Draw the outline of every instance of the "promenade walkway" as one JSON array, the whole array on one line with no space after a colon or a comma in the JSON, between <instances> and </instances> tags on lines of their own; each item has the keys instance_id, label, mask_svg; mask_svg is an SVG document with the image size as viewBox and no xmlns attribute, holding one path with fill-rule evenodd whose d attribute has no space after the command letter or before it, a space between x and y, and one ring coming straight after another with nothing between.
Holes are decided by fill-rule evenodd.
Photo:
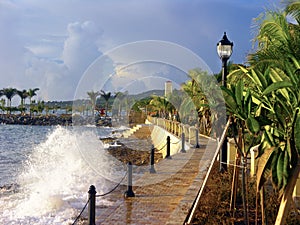
<instances>
[{"instance_id":1,"label":"promenade walkway","mask_svg":"<svg viewBox=\"0 0 300 225\"><path fill-rule=\"evenodd\" d=\"M97 208L96 219L96 224L135 224L140 225L144 224L151 225L170 224L168 225L183 224L191 208L204 179L209 166L213 158L217 145L215 141L206 138L200 137L200 148L191 148L185 153L180 153L173 155L171 159L164 159L154 166L157 173L146 173L137 180L133 180L133 190L136 197L124 198L124 187L120 190L109 196L109 200L114 203L104 208Z\"/></svg>"}]
</instances>

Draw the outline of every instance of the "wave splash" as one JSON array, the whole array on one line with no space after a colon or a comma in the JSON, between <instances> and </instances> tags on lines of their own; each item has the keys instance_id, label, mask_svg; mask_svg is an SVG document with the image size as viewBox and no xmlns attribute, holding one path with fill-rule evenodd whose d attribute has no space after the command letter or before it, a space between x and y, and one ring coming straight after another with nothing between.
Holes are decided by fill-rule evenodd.
<instances>
[{"instance_id":1,"label":"wave splash","mask_svg":"<svg viewBox=\"0 0 300 225\"><path fill-rule=\"evenodd\" d=\"M46 141L36 146L28 157L18 178L18 189L14 192L8 195L0 196L0 204L3 208L0 213L0 224L6 224L15 222L18 224L67 224L71 223L87 200L87 192L91 184L95 185L98 192L104 191L110 188L110 184L105 177L121 177L124 172L113 157L107 154L104 149L103 144L95 133L90 130L81 131L59 126L49 133ZM89 161L95 159L96 164ZM109 204L109 202L103 202L100 204Z\"/></svg>"}]
</instances>

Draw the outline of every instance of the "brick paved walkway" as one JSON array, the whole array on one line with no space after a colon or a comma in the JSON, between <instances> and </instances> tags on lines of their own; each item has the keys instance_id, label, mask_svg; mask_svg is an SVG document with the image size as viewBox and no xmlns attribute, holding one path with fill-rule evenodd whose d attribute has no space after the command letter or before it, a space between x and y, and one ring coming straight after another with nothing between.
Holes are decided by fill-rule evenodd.
<instances>
[{"instance_id":1,"label":"brick paved walkway","mask_svg":"<svg viewBox=\"0 0 300 225\"><path fill-rule=\"evenodd\" d=\"M202 184L208 168L214 154L217 145L214 141L200 137L201 148L192 148L185 153L179 153L173 156L172 159L164 159L155 165L156 174L147 173L133 183L133 189L135 197L125 199L123 196L126 188L122 187L118 192L113 193L109 198L114 203L104 208L97 207L97 213L96 224L135 224L139 225L146 224L153 224L157 225L162 224L183 224L186 217L191 207Z\"/></svg>"}]
</instances>

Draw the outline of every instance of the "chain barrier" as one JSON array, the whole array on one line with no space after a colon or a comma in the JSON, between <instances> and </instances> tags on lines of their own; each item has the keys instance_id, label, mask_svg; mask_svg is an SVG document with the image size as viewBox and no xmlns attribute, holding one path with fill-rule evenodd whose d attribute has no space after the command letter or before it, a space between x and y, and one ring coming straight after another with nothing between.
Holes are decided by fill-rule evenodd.
<instances>
[{"instance_id":1,"label":"chain barrier","mask_svg":"<svg viewBox=\"0 0 300 225\"><path fill-rule=\"evenodd\" d=\"M179 142L170 143L175 145L181 142L182 140L177 141Z\"/></svg>"},{"instance_id":2,"label":"chain barrier","mask_svg":"<svg viewBox=\"0 0 300 225\"><path fill-rule=\"evenodd\" d=\"M156 152L160 152L161 151L166 147L167 144L167 142L164 146L159 149L158 148ZM174 144L175 145L181 142L182 140L177 141L179 142L173 142L175 143L171 142L170 144Z\"/></svg>"},{"instance_id":3,"label":"chain barrier","mask_svg":"<svg viewBox=\"0 0 300 225\"><path fill-rule=\"evenodd\" d=\"M157 153L158 152L162 151L166 146L167 144L167 142L164 146L159 149L157 149Z\"/></svg>"},{"instance_id":4,"label":"chain barrier","mask_svg":"<svg viewBox=\"0 0 300 225\"><path fill-rule=\"evenodd\" d=\"M81 211L72 224L73 225L75 225L76 224L78 219L79 219L86 208L90 200L90 197Z\"/></svg>"},{"instance_id":5,"label":"chain barrier","mask_svg":"<svg viewBox=\"0 0 300 225\"><path fill-rule=\"evenodd\" d=\"M113 188L109 191L103 194L97 195L94 197L102 197L107 195L111 193L117 189L121 184L127 175L128 173L128 172L127 170L125 174L119 183ZM90 200L90 197L81 211L72 224L73 225L75 225L80 217L81 217L82 214L86 208Z\"/></svg>"},{"instance_id":6,"label":"chain barrier","mask_svg":"<svg viewBox=\"0 0 300 225\"><path fill-rule=\"evenodd\" d=\"M121 184L127 175L128 173L128 172L127 170L125 174L119 183L113 188L108 192L103 194L97 195L94 197L102 197L107 195L111 193L117 189Z\"/></svg>"}]
</instances>

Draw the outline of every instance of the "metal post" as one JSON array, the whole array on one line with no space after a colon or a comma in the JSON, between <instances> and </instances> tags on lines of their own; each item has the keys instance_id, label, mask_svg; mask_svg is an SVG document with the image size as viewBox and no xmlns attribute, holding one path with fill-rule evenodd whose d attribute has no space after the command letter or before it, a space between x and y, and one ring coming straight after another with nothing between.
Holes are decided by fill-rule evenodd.
<instances>
[{"instance_id":1,"label":"metal post","mask_svg":"<svg viewBox=\"0 0 300 225\"><path fill-rule=\"evenodd\" d=\"M154 166L154 157L155 149L153 144L151 148L150 161L150 171L149 169L150 173L156 173Z\"/></svg>"},{"instance_id":2,"label":"metal post","mask_svg":"<svg viewBox=\"0 0 300 225\"><path fill-rule=\"evenodd\" d=\"M181 137L182 141L181 139L182 143L182 147L180 152L182 153L186 153L185 146L185 134L186 133L182 132Z\"/></svg>"},{"instance_id":3,"label":"metal post","mask_svg":"<svg viewBox=\"0 0 300 225\"><path fill-rule=\"evenodd\" d=\"M220 172L226 172L227 170L227 138L226 135L221 149L220 156ZM226 87L227 75L227 58L222 58L222 86Z\"/></svg>"},{"instance_id":4,"label":"metal post","mask_svg":"<svg viewBox=\"0 0 300 225\"><path fill-rule=\"evenodd\" d=\"M220 172L226 172L227 170L227 146L228 140L227 142L227 138L225 135L224 143L223 141L222 148L220 150Z\"/></svg>"},{"instance_id":5,"label":"metal post","mask_svg":"<svg viewBox=\"0 0 300 225\"><path fill-rule=\"evenodd\" d=\"M172 158L170 154L170 136L167 136L167 150L166 157L167 159L171 159Z\"/></svg>"},{"instance_id":6,"label":"metal post","mask_svg":"<svg viewBox=\"0 0 300 225\"><path fill-rule=\"evenodd\" d=\"M95 199L96 195L96 189L94 185L91 185L88 192L89 196L88 214L88 224L91 225L95 225L95 207L96 197Z\"/></svg>"},{"instance_id":7,"label":"metal post","mask_svg":"<svg viewBox=\"0 0 300 225\"><path fill-rule=\"evenodd\" d=\"M222 58L222 86L226 87L227 83L227 61L228 59L226 58Z\"/></svg>"},{"instance_id":8,"label":"metal post","mask_svg":"<svg viewBox=\"0 0 300 225\"><path fill-rule=\"evenodd\" d=\"M196 128L196 135L195 133L196 137L195 135L196 139L196 143L195 148L200 148L199 141L199 131L197 127Z\"/></svg>"},{"instance_id":9,"label":"metal post","mask_svg":"<svg viewBox=\"0 0 300 225\"><path fill-rule=\"evenodd\" d=\"M128 162L128 181L127 190L124 194L125 198L130 197L135 197L135 195L132 189L132 163L130 162Z\"/></svg>"}]
</instances>

